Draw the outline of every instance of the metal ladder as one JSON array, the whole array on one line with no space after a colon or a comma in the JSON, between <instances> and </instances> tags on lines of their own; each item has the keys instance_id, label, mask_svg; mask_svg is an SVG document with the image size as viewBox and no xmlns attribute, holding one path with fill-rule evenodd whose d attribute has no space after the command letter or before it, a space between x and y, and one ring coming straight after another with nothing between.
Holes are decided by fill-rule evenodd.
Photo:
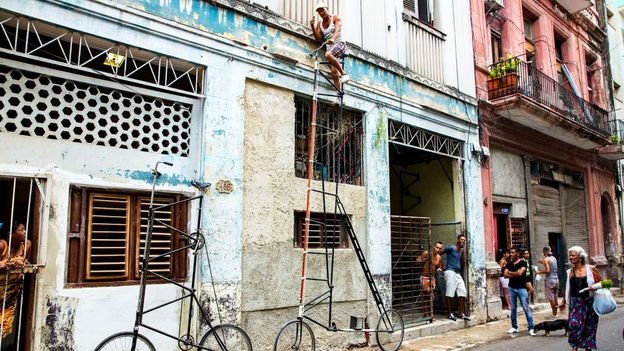
<instances>
[{"instance_id":1,"label":"metal ladder","mask_svg":"<svg viewBox=\"0 0 624 351\"><path fill-rule=\"evenodd\" d=\"M305 318L316 324L324 325L305 315L306 312L324 302L329 301L329 308L327 328L337 330L336 326L332 319L332 305L334 282L336 227L338 216L344 221L346 230L376 304L379 313L383 314L386 310L382 299L366 260L364 253L355 233L353 226L345 208L339 197L338 191L341 178L339 165L335 179L335 187L334 192L327 191L325 183L325 164L315 161L316 135L318 129L337 133L341 132L328 127L317 124L318 102L318 96L327 96L339 98L339 129L343 124L344 91L334 85L331 79L320 69L321 65L327 65L329 62L320 62L315 60L310 132L308 169L305 220L305 224L303 236L303 245L301 283L299 301L299 319ZM320 224L324 233L327 226L328 216L333 216L334 224L331 239L332 246L328 247L328 235L323 235L323 249L318 251L312 251L308 249L308 242L310 223ZM307 277L307 268L308 254L324 258L326 277ZM313 192L322 195L323 213L322 221L312 220L310 212L310 200ZM326 282L327 290L307 302L305 300L306 281ZM319 75L325 79L332 86L336 89L337 93L333 94L318 93L319 83ZM312 184L314 169L317 165L321 165L321 189L313 189ZM328 211L327 197L334 197L334 208L332 213ZM341 148L339 148L337 157L340 157ZM331 169L327 173L335 171Z\"/></svg>"}]
</instances>

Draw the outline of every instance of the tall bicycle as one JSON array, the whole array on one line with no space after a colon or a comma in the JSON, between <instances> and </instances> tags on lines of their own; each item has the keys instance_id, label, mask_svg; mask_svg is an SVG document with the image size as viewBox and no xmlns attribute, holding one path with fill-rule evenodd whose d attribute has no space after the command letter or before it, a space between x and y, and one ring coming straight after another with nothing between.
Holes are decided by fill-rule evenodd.
<instances>
[{"instance_id":1,"label":"tall bicycle","mask_svg":"<svg viewBox=\"0 0 624 351\"><path fill-rule=\"evenodd\" d=\"M209 263L209 259L205 245L205 238L200 229L203 195L165 204L154 205L155 186L158 178L161 174L158 170L159 163L172 166L170 162L157 162L152 172L153 178L149 209L146 242L141 266L140 289L134 326L134 330L113 334L96 346L95 351L155 351L156 349L149 339L139 332L141 327L178 341L178 348L183 351L190 350L226 351L251 351L252 347L250 339L246 332L236 325L228 324L212 325L208 314L202 307L196 294L196 276L199 252L203 248ZM147 314L183 300L189 300L189 305L186 327L185 334L177 336L144 323L143 317ZM192 276L190 287L184 285L149 268L150 262L163 257L169 257L177 253L186 252L190 249L193 255L191 271ZM194 201L198 202L198 211L196 228L191 232L185 232L172 226L166 221L156 218L155 214L162 210ZM182 296L153 307L145 308L146 285L148 276L153 276L161 280L175 285L183 291ZM174 233L180 236L185 242L182 246L157 255L150 255L154 225L164 226ZM191 333L192 317L194 303L210 328L197 343ZM193 186L202 191L209 187L210 183L203 183L192 181Z\"/></svg>"},{"instance_id":2,"label":"tall bicycle","mask_svg":"<svg viewBox=\"0 0 624 351\"><path fill-rule=\"evenodd\" d=\"M343 122L343 89L334 85L333 81L319 68L330 63L319 61L319 53L324 44L312 53L315 58L313 88L307 170L307 188L301 276L298 315L296 319L287 323L278 333L273 347L273 351L292 350L315 350L317 342L309 322L331 332L355 332L374 333L379 347L383 350L398 350L404 338L404 325L402 316L398 311L386 308L369 268L350 219L339 197L338 188L341 177L340 165L336 171L328 164L315 160L315 141L317 130L332 133L338 138L347 138L348 136L340 135L341 131L317 124L317 105L319 96L337 97L339 101L339 129ZM352 316L349 328L338 328L333 317L333 294L334 290L335 246L340 234L335 226L328 223L337 223L338 217L344 220L347 233L373 296L379 315L375 329L368 328L366 321ZM308 250L308 239L311 222L321 227L324 233L321 250ZM325 266L325 277L309 277L307 270L309 257L320 257ZM321 220L312 220L310 214L310 205L312 194L322 195L323 215ZM311 299L306 299L306 281L325 282L326 289L319 295ZM327 320L321 321L307 313L325 302L328 306ZM334 94L319 93L319 76L323 77L337 92ZM327 169L336 173L334 192L326 189L325 181ZM315 167L321 167L321 189L312 189L312 181ZM335 156L339 161L343 154L339 147L335 152ZM327 198L333 198L333 209L327 207L331 205Z\"/></svg>"}]
</instances>

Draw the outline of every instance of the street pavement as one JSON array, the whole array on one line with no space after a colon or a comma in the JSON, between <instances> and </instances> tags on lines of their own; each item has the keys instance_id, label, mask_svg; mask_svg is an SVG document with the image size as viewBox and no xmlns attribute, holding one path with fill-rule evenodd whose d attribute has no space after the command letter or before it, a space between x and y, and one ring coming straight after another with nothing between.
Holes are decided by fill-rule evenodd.
<instances>
[{"instance_id":1,"label":"street pavement","mask_svg":"<svg viewBox=\"0 0 624 351\"><path fill-rule=\"evenodd\" d=\"M438 351L461 350L490 350L503 351L520 349L530 351L546 350L559 351L571 350L567 343L567 337L563 336L563 332L557 331L546 337L542 331L535 337L529 337L526 322L522 313L518 317L520 333L512 336L505 333L510 327L510 319L506 318L502 320L487 323L432 336L407 341L401 346L401 351ZM614 313L601 317L598 329L598 351L624 351L624 345L622 334L622 328L624 328L624 306L619 302L619 307ZM542 308L533 314L535 324L545 321L550 312L550 308ZM567 319L567 311L559 317Z\"/></svg>"},{"instance_id":2,"label":"street pavement","mask_svg":"<svg viewBox=\"0 0 624 351\"><path fill-rule=\"evenodd\" d=\"M488 351L493 351L518 349L527 350L567 350L571 349L568 345L567 338L562 331L553 332L547 338L541 330L535 338L524 334L517 337L508 337L500 341L474 347L469 350ZM615 312L600 318L598 330L597 342L599 351L620 351L624 350L624 341L622 337L622 331L624 327L624 314L620 308Z\"/></svg>"}]
</instances>

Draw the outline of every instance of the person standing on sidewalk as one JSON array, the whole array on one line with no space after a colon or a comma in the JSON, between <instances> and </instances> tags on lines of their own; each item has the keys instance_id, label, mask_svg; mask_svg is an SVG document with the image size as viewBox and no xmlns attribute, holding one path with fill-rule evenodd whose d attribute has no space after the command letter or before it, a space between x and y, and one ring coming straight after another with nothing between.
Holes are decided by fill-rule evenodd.
<instances>
[{"instance_id":1,"label":"person standing on sidewalk","mask_svg":"<svg viewBox=\"0 0 624 351\"><path fill-rule=\"evenodd\" d=\"M534 294L533 281L533 273L531 269L530 258L530 253L528 249L524 249L523 252L522 258L525 262L526 266L526 285L527 291L529 298L529 302L533 301L534 303L534 299L533 292Z\"/></svg>"},{"instance_id":2,"label":"person standing on sidewalk","mask_svg":"<svg viewBox=\"0 0 624 351\"><path fill-rule=\"evenodd\" d=\"M501 290L503 294L507 310L510 308L509 287L509 279L504 277L504 270L510 258L510 249L505 249L502 254L502 258L498 261L501 271L499 281Z\"/></svg>"},{"instance_id":3,"label":"person standing on sidewalk","mask_svg":"<svg viewBox=\"0 0 624 351\"><path fill-rule=\"evenodd\" d=\"M509 279L509 290L511 306L511 320L512 326L506 333L511 334L518 333L517 314L517 299L519 299L527 321L530 336L535 336L532 314L529 305L526 283L526 263L519 258L523 251L515 247L510 250L511 260L505 268L504 276Z\"/></svg>"},{"instance_id":4,"label":"person standing on sidewalk","mask_svg":"<svg viewBox=\"0 0 624 351\"><path fill-rule=\"evenodd\" d=\"M459 317L467 321L472 319L464 313L465 301L467 294L467 292L461 273L465 260L464 248L466 241L465 235L461 234L457 236L457 241L456 245L447 246L441 253L447 255L447 264L444 273L446 288L445 296L448 314L448 318L455 321L458 318L452 313L451 306L452 300L456 294L458 298L458 313Z\"/></svg>"},{"instance_id":5,"label":"person standing on sidewalk","mask_svg":"<svg viewBox=\"0 0 624 351\"><path fill-rule=\"evenodd\" d=\"M569 261L573 267L567 271L567 275L565 297L559 306L561 311L565 310L566 303L569 304L568 319L569 327L568 342L573 351L583 348L587 350L597 349L596 337L599 318L593 308L593 292L591 287L595 282L599 282L603 279L596 268L586 263L587 255L584 249L578 246L575 246L568 249L568 253ZM584 288L590 288L587 291L581 292Z\"/></svg>"},{"instance_id":6,"label":"person standing on sidewalk","mask_svg":"<svg viewBox=\"0 0 624 351\"><path fill-rule=\"evenodd\" d=\"M557 299L559 287L558 269L557 260L552 254L550 246L545 246L543 249L544 258L539 259L537 262L544 265L544 270L537 270L536 275L545 274L545 294L551 306L552 314L548 319L556 319L557 315Z\"/></svg>"}]
</instances>

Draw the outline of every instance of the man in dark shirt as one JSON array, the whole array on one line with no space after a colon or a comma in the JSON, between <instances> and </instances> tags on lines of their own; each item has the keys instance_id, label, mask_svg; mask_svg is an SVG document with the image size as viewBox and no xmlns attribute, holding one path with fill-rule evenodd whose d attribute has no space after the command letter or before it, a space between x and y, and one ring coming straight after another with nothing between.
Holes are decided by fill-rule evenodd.
<instances>
[{"instance_id":1,"label":"man in dark shirt","mask_svg":"<svg viewBox=\"0 0 624 351\"><path fill-rule=\"evenodd\" d=\"M519 298L527 320L529 332L531 336L535 336L532 314L529 306L528 293L526 287L526 263L520 259L520 254L522 251L518 248L513 248L510 250L511 260L506 266L504 272L504 277L509 278L509 291L511 306L511 319L512 327L506 332L509 334L518 333L517 314L517 298Z\"/></svg>"},{"instance_id":2,"label":"man in dark shirt","mask_svg":"<svg viewBox=\"0 0 624 351\"><path fill-rule=\"evenodd\" d=\"M458 304L458 313L459 317L465 320L471 320L471 318L464 313L464 308L467 291L461 274L461 270L464 262L464 248L466 241L466 237L461 233L457 238L457 244L455 245L447 246L442 253L447 255L447 265L444 274L446 289L446 302L449 319L454 320L458 318L451 312L451 301L457 293L459 301Z\"/></svg>"}]
</instances>

